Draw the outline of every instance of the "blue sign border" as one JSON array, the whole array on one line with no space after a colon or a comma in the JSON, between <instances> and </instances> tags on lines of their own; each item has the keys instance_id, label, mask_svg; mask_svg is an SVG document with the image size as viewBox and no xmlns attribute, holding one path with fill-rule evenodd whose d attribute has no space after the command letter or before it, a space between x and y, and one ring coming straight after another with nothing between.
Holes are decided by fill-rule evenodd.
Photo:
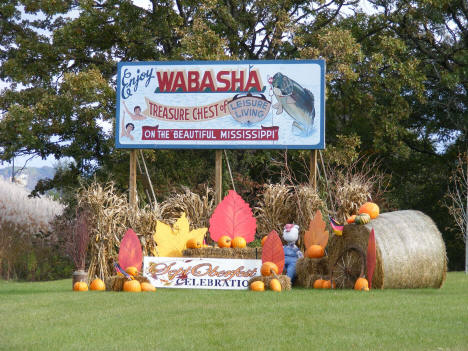
<instances>
[{"instance_id":1,"label":"blue sign border","mask_svg":"<svg viewBox=\"0 0 468 351\"><path fill-rule=\"evenodd\" d=\"M243 60L241 61L149 61L127 62L118 62L117 67L117 88L116 93L117 97L115 134L115 147L119 149L325 149L325 71L326 67L325 60ZM320 104L320 116L321 126L319 143L315 145L267 145L263 144L259 145L234 145L224 144L214 145L180 144L174 145L166 144L162 145L154 144L149 145L133 144L120 144L118 138L118 129L120 125L120 93L119 95L121 80L121 67L131 65L166 65L204 65L208 64L215 65L220 65L233 64L237 65L246 64L297 64L299 63L310 63L319 65L321 70L320 85L322 94Z\"/></svg>"}]
</instances>

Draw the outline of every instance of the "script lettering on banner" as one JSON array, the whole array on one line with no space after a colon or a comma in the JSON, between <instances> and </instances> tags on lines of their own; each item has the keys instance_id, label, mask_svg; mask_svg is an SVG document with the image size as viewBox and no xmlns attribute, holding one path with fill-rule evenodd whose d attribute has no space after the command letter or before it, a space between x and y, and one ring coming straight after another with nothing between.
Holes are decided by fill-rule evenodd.
<instances>
[{"instance_id":1,"label":"script lettering on banner","mask_svg":"<svg viewBox=\"0 0 468 351\"><path fill-rule=\"evenodd\" d=\"M143 272L144 276L148 278L153 285L158 288L186 288L209 289L224 289L243 290L248 289L248 283L251 278L260 275L261 260L249 259L229 259L207 258L171 257L155 257L145 256Z\"/></svg>"}]
</instances>

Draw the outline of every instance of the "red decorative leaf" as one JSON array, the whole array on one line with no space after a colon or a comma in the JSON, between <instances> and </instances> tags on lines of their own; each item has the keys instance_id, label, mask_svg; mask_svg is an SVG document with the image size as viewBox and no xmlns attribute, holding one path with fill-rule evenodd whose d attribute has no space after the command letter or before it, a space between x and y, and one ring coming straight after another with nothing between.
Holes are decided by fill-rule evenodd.
<instances>
[{"instance_id":1,"label":"red decorative leaf","mask_svg":"<svg viewBox=\"0 0 468 351\"><path fill-rule=\"evenodd\" d=\"M369 288L373 287L372 286L372 279L374 272L374 271L376 264L376 246L374 230L373 228L369 236L367 251L366 259L367 273L367 277L369 285Z\"/></svg>"},{"instance_id":2,"label":"red decorative leaf","mask_svg":"<svg viewBox=\"0 0 468 351\"><path fill-rule=\"evenodd\" d=\"M234 191L230 190L225 198L219 203L210 219L210 227L209 229L211 238L217 242L221 236L227 235L232 238L239 236L244 238L247 243L254 240L256 229L256 220L249 205Z\"/></svg>"},{"instance_id":3,"label":"red decorative leaf","mask_svg":"<svg viewBox=\"0 0 468 351\"><path fill-rule=\"evenodd\" d=\"M262 263L267 262L271 262L275 263L278 267L279 274L283 272L285 258L284 253L282 242L277 232L273 229L268 235L263 246L262 251Z\"/></svg>"},{"instance_id":4,"label":"red decorative leaf","mask_svg":"<svg viewBox=\"0 0 468 351\"><path fill-rule=\"evenodd\" d=\"M305 231L304 240L305 245L306 249L313 245L320 245L325 249L328 242L329 234L326 229L326 225L322 218L321 211L317 210L313 218L310 222L308 231Z\"/></svg>"},{"instance_id":5,"label":"red decorative leaf","mask_svg":"<svg viewBox=\"0 0 468 351\"><path fill-rule=\"evenodd\" d=\"M124 270L128 267L132 266L137 268L140 272L142 265L143 255L140 241L135 233L132 229L128 229L121 241L118 259L119 264Z\"/></svg>"}]
</instances>

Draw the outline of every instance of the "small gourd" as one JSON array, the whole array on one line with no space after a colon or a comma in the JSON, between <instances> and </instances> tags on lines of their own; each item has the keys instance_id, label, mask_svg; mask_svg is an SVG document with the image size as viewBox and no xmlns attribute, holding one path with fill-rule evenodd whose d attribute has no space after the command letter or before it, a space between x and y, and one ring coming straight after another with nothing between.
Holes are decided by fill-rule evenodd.
<instances>
[{"instance_id":1,"label":"small gourd","mask_svg":"<svg viewBox=\"0 0 468 351\"><path fill-rule=\"evenodd\" d=\"M356 216L355 219L355 224L365 224L369 223L371 219L370 215L366 213L362 213L362 214Z\"/></svg>"},{"instance_id":2,"label":"small gourd","mask_svg":"<svg viewBox=\"0 0 468 351\"><path fill-rule=\"evenodd\" d=\"M250 284L250 289L253 291L263 291L265 290L264 283L261 281L255 281Z\"/></svg>"},{"instance_id":3,"label":"small gourd","mask_svg":"<svg viewBox=\"0 0 468 351\"><path fill-rule=\"evenodd\" d=\"M347 218L347 223L350 224L354 223L355 221L356 215L353 215Z\"/></svg>"}]
</instances>

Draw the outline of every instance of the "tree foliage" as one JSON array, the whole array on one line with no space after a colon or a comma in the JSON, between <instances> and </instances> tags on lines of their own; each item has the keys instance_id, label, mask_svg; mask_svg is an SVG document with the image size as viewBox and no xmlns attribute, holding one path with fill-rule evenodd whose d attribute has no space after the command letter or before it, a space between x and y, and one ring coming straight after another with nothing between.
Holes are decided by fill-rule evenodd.
<instances>
[{"instance_id":1,"label":"tree foliage","mask_svg":"<svg viewBox=\"0 0 468 351\"><path fill-rule=\"evenodd\" d=\"M120 61L176 60L305 59L323 58L327 61L326 112L327 144L338 147L344 141L360 140L360 153L380 158L387 172L393 174L389 207L422 209L434 217L441 227L447 225L437 207L447 188L447 175L456 164L456 154L468 149L467 77L468 65L467 5L465 0L367 0L374 12L364 12L356 0L307 1L299 0L209 0L201 2L190 0L151 1L151 9L138 8L129 0L5 0L0 5L0 78L10 84L0 94L0 160L8 160L19 155L69 157L74 160L68 168L62 168L54 180L40 183L40 191L62 184L76 185L78 180L92 176L115 179L120 186L126 187L128 153L114 149L113 135L116 65ZM210 168L214 158L210 151L158 151L145 151L153 179L161 195L180 183L192 186L214 180ZM271 166L271 161L280 158L281 152L260 151L228 151L228 155L235 179L243 185L246 192L262 183L278 180L278 170ZM299 166L302 153L289 152L293 167Z\"/></svg>"}]
</instances>

